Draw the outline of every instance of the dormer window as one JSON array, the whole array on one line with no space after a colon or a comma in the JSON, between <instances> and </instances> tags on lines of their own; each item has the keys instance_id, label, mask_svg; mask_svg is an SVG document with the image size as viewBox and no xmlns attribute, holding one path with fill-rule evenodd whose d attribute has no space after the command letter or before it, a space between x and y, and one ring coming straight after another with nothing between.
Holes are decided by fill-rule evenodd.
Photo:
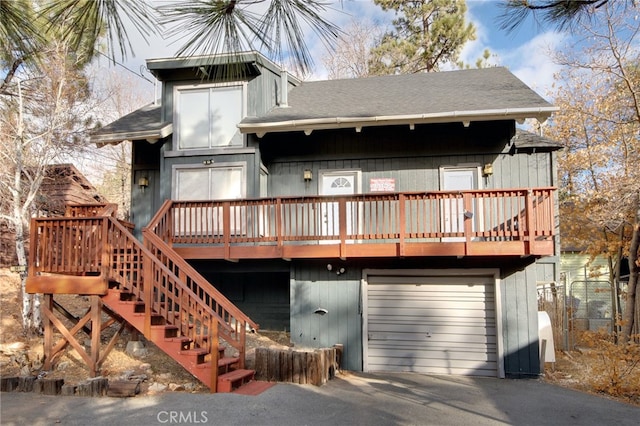
<instances>
[{"instance_id":1,"label":"dormer window","mask_svg":"<svg viewBox=\"0 0 640 426\"><path fill-rule=\"evenodd\" d=\"M246 108L244 84L183 86L176 87L174 91L174 114L175 142L178 150L236 147L243 145L243 138L237 127L244 116Z\"/></svg>"}]
</instances>

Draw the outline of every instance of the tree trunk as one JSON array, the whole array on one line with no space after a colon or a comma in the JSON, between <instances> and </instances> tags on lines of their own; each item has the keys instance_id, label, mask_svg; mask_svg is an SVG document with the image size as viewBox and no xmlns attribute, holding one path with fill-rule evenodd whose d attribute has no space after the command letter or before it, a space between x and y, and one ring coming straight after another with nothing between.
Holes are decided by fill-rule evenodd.
<instances>
[{"instance_id":1,"label":"tree trunk","mask_svg":"<svg viewBox=\"0 0 640 426\"><path fill-rule=\"evenodd\" d=\"M18 130L15 140L15 166L13 178L12 199L13 215L12 219L15 227L15 247L21 279L22 311L22 320L23 328L26 333L40 333L42 330L42 321L40 311L38 295L31 295L26 292L27 262L25 243L25 235L29 235L29 224L25 217L25 212L29 211L30 201L23 201L23 175L25 167L23 156L23 151L25 147L24 136L22 95L20 83L18 84L19 104ZM32 199L32 197L27 197L27 200Z\"/></svg>"},{"instance_id":2,"label":"tree trunk","mask_svg":"<svg viewBox=\"0 0 640 426\"><path fill-rule=\"evenodd\" d=\"M636 297L636 292L639 279L640 261L639 257L640 247L640 192L636 200L636 213L635 222L633 226L633 233L631 241L628 261L630 270L629 283L628 283L626 299L626 308L623 317L623 325L621 335L620 343L624 344L629 341L634 333L636 334L640 333L640 326L638 318L640 314L639 302Z\"/></svg>"},{"instance_id":3,"label":"tree trunk","mask_svg":"<svg viewBox=\"0 0 640 426\"><path fill-rule=\"evenodd\" d=\"M24 331L28 333L34 333L41 334L43 325L40 310L40 297L36 294L31 295L26 292L27 269L28 265L26 254L25 240L27 235L29 235L29 229L20 218L16 218L16 233L15 240L16 254L20 271L21 285L22 307L22 323Z\"/></svg>"}]
</instances>

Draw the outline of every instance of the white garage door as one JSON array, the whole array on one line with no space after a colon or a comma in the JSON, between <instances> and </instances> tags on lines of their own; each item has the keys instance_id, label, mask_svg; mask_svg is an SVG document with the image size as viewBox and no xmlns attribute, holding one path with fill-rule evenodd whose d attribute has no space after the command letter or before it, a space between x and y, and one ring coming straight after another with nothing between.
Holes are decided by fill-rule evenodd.
<instances>
[{"instance_id":1,"label":"white garage door","mask_svg":"<svg viewBox=\"0 0 640 426\"><path fill-rule=\"evenodd\" d=\"M404 371L434 374L470 375L497 377L496 314L495 310L494 279L489 276L369 276L367 290L367 371Z\"/></svg>"}]
</instances>

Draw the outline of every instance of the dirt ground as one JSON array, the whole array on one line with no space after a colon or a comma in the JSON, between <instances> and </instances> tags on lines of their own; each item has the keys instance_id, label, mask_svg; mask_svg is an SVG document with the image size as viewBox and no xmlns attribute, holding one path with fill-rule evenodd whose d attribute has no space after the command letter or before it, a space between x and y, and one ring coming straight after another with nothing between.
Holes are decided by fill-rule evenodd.
<instances>
[{"instance_id":1,"label":"dirt ground","mask_svg":"<svg viewBox=\"0 0 640 426\"><path fill-rule=\"evenodd\" d=\"M53 371L42 372L43 348L43 336L28 337L24 334L21 324L21 311L20 282L18 274L5 269L0 269L0 376L4 377L45 374L47 378L63 378L65 383L76 384L89 378L89 371L76 351L68 348L59 359ZM155 383L169 390L183 390L195 392L205 392L209 390L176 362L150 342L144 342L147 354L143 356L131 356L126 351L126 346L132 335L125 330L102 365L101 375L111 380L126 379L132 376L145 379L142 384L142 393L153 392ZM247 349L246 360L247 368L252 368L255 360L255 347L289 347L289 333L283 332L261 331L247 334ZM57 295L54 299L77 317L84 314L88 305L88 298L74 295ZM116 331L119 325L115 324L103 332L102 349L106 346L110 338ZM75 335L77 339L90 339L80 331ZM60 316L69 329L72 324Z\"/></svg>"},{"instance_id":2,"label":"dirt ground","mask_svg":"<svg viewBox=\"0 0 640 426\"><path fill-rule=\"evenodd\" d=\"M19 375L42 374L43 340L41 336L30 338L24 335L21 325L21 301L19 289L20 284L18 275L6 269L0 269L0 376L6 377ZM124 379L134 375L145 379L142 385L142 393L152 393L155 388L178 391L205 392L209 390L178 364L151 343L146 343L147 355L134 357L126 353L126 346L131 336L125 330L103 364L101 375L110 379ZM585 351L557 352L555 364L547 363L543 380L561 386L592 393L640 406L640 390L620 395L606 395L601 392L594 391L592 384L595 369L592 364L596 358L592 351ZM68 350L60 358L54 370L45 372L48 378L64 378L66 383L79 383L89 378L88 370L75 350ZM261 331L253 334L247 333L247 367L252 369L255 359L255 347L290 347L289 333ZM87 299L80 296L66 295L55 297L63 306L77 316L82 315L87 305ZM640 383L640 364L630 373L638 376L638 383ZM103 335L107 336L103 342L103 348L107 341L109 332L105 331ZM115 332L117 325L113 325L111 332Z\"/></svg>"}]
</instances>

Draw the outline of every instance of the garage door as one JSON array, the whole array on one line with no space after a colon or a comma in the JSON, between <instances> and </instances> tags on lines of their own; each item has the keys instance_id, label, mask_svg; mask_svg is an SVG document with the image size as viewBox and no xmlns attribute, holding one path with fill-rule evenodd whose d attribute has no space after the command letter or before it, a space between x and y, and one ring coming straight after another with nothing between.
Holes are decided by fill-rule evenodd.
<instances>
[{"instance_id":1,"label":"garage door","mask_svg":"<svg viewBox=\"0 0 640 426\"><path fill-rule=\"evenodd\" d=\"M404 371L434 374L469 375L497 377L496 315L493 277L485 276L444 277L414 276L369 276L367 290L367 371Z\"/></svg>"}]
</instances>

